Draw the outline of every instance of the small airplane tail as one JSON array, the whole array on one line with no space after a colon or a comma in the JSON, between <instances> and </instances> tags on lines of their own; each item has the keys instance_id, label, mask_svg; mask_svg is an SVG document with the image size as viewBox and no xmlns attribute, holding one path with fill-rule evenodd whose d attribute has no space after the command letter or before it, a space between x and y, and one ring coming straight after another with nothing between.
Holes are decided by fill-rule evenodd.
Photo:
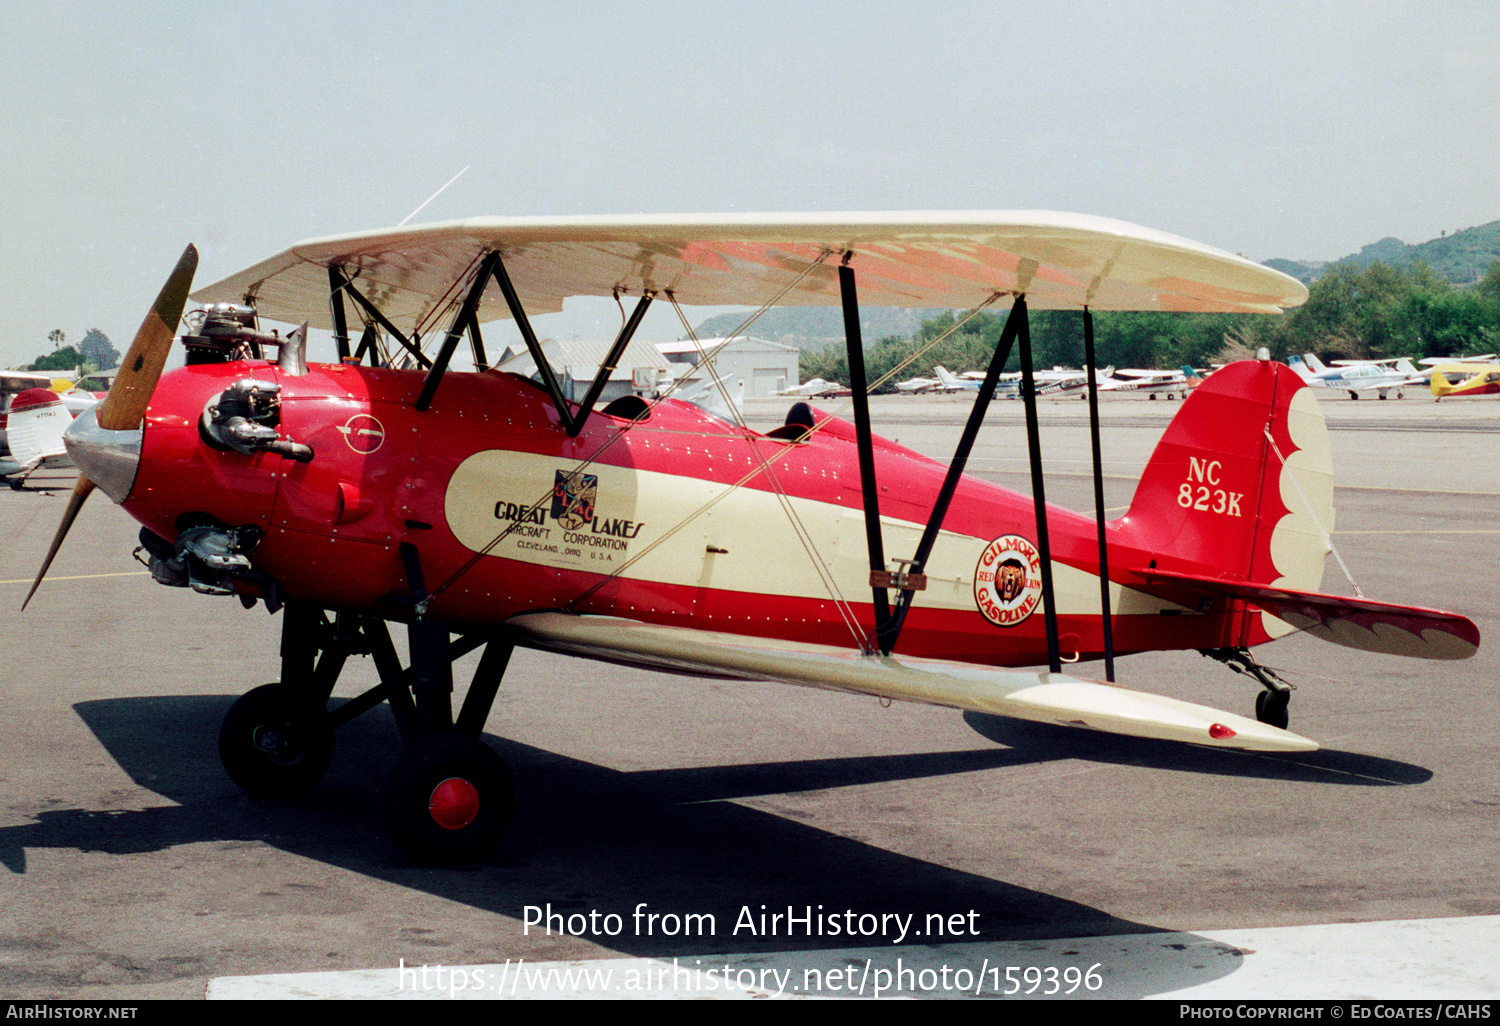
<instances>
[{"instance_id":1,"label":"small airplane tail","mask_svg":"<svg viewBox=\"0 0 1500 1026\"><path fill-rule=\"evenodd\" d=\"M1308 353L1303 355L1303 360L1309 369L1314 375L1327 373L1331 370L1313 353Z\"/></svg>"},{"instance_id":2,"label":"small airplane tail","mask_svg":"<svg viewBox=\"0 0 1500 1026\"><path fill-rule=\"evenodd\" d=\"M946 368L941 365L936 365L933 370L944 388L951 388L962 387L963 383L953 376Z\"/></svg>"},{"instance_id":3,"label":"small airplane tail","mask_svg":"<svg viewBox=\"0 0 1500 1026\"><path fill-rule=\"evenodd\" d=\"M1307 363L1303 356L1293 355L1287 359L1287 364L1298 376L1304 383L1311 383L1315 376L1311 368ZM1310 353L1308 358L1312 358Z\"/></svg>"},{"instance_id":4,"label":"small airplane tail","mask_svg":"<svg viewBox=\"0 0 1500 1026\"><path fill-rule=\"evenodd\" d=\"M25 390L15 395L12 401L7 427L8 437L12 460L24 467L32 465L44 458L61 456L67 453L62 441L64 432L73 420L62 399L49 388L40 387Z\"/></svg>"},{"instance_id":5,"label":"small airplane tail","mask_svg":"<svg viewBox=\"0 0 1500 1026\"><path fill-rule=\"evenodd\" d=\"M1332 462L1326 426L1313 393L1289 367L1268 361L1243 361L1217 370L1194 389L1164 434L1144 471L1128 515L1116 524L1117 538L1136 553L1137 565L1122 567L1121 581L1199 613L1227 609L1223 647L1245 647L1301 630L1335 643L1362 650L1433 659L1463 659L1477 652L1481 636L1472 621L1457 613L1318 593L1334 524Z\"/></svg>"},{"instance_id":6,"label":"small airplane tail","mask_svg":"<svg viewBox=\"0 0 1500 1026\"><path fill-rule=\"evenodd\" d=\"M1310 592L1320 585L1334 520L1331 452L1321 410L1302 380L1287 366L1269 361L1244 361L1221 368L1194 388L1160 441L1140 481L1128 515L1121 523L1130 542L1145 552L1145 568ZM1273 638L1290 629L1267 618L1266 629Z\"/></svg>"}]
</instances>

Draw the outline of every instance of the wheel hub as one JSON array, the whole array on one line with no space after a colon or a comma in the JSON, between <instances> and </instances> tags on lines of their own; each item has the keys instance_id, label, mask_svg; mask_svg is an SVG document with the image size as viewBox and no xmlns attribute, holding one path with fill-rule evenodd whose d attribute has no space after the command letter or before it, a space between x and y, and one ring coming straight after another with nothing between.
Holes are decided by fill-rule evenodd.
<instances>
[{"instance_id":1,"label":"wheel hub","mask_svg":"<svg viewBox=\"0 0 1500 1026\"><path fill-rule=\"evenodd\" d=\"M301 756L300 747L297 743L294 731L288 723L279 725L264 725L256 728L252 737L252 744L269 759L281 765L288 765L295 762Z\"/></svg>"},{"instance_id":2,"label":"wheel hub","mask_svg":"<svg viewBox=\"0 0 1500 1026\"><path fill-rule=\"evenodd\" d=\"M432 791L428 807L434 822L446 830L459 830L473 822L479 812L480 803L478 791L470 781L461 777L450 777L440 782Z\"/></svg>"}]
</instances>

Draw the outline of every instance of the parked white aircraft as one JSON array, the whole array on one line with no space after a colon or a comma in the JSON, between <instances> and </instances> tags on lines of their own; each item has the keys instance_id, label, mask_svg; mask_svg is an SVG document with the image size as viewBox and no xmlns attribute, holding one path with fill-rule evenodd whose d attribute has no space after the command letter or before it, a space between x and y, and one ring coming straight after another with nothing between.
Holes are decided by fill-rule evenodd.
<instances>
[{"instance_id":1,"label":"parked white aircraft","mask_svg":"<svg viewBox=\"0 0 1500 1026\"><path fill-rule=\"evenodd\" d=\"M893 387L900 392L910 394L933 391L941 388L943 382L938 378L931 378L918 377L894 383Z\"/></svg>"},{"instance_id":2,"label":"parked white aircraft","mask_svg":"<svg viewBox=\"0 0 1500 1026\"><path fill-rule=\"evenodd\" d=\"M1325 365L1312 353L1290 357L1287 364L1311 387L1344 389L1352 399L1359 399L1361 392L1377 391L1380 399L1386 399L1393 390L1400 399L1404 387L1426 384L1430 374L1420 371L1405 357L1374 361L1336 361L1337 366L1330 368Z\"/></svg>"},{"instance_id":3,"label":"parked white aircraft","mask_svg":"<svg viewBox=\"0 0 1500 1026\"><path fill-rule=\"evenodd\" d=\"M982 384L982 379L971 379L963 377L956 377L944 367L937 364L934 369L940 383L941 390L945 392L972 391L978 391Z\"/></svg>"},{"instance_id":4,"label":"parked white aircraft","mask_svg":"<svg viewBox=\"0 0 1500 1026\"><path fill-rule=\"evenodd\" d=\"M810 397L818 397L847 391L847 387L837 382L825 380L819 377L794 387L778 392L779 395Z\"/></svg>"},{"instance_id":5,"label":"parked white aircraft","mask_svg":"<svg viewBox=\"0 0 1500 1026\"><path fill-rule=\"evenodd\" d=\"M48 387L25 389L11 397L7 412L6 437L9 452L0 459L0 475L13 490L20 489L25 479L36 470L45 467L69 467L73 465L63 444L63 435L73 419L59 396Z\"/></svg>"},{"instance_id":6,"label":"parked white aircraft","mask_svg":"<svg viewBox=\"0 0 1500 1026\"><path fill-rule=\"evenodd\" d=\"M1187 393L1201 378L1193 368L1185 366L1178 370L1158 370L1124 369L1115 370L1109 378L1099 380L1099 392L1140 392L1148 394L1149 398L1155 399L1158 394L1165 394L1168 399L1180 397L1185 398Z\"/></svg>"}]
</instances>

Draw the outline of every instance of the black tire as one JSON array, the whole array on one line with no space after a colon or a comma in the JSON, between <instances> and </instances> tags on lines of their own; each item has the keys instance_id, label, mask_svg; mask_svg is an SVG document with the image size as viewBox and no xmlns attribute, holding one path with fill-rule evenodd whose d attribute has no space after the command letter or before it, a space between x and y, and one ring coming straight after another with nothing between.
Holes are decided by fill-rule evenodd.
<instances>
[{"instance_id":1,"label":"black tire","mask_svg":"<svg viewBox=\"0 0 1500 1026\"><path fill-rule=\"evenodd\" d=\"M1289 723L1289 706L1290 692L1264 690L1257 694L1255 702L1256 719L1260 722L1285 730Z\"/></svg>"},{"instance_id":2,"label":"black tire","mask_svg":"<svg viewBox=\"0 0 1500 1026\"><path fill-rule=\"evenodd\" d=\"M324 708L307 708L278 683L257 687L241 697L228 711L221 727L219 746L221 760L228 775L242 790L254 797L284 797L304 792L316 784L329 769L335 750L334 730Z\"/></svg>"},{"instance_id":3,"label":"black tire","mask_svg":"<svg viewBox=\"0 0 1500 1026\"><path fill-rule=\"evenodd\" d=\"M398 849L415 863L426 864L457 864L480 861L497 846L509 828L514 813L515 797L511 775L504 761L483 741L463 734L445 733L422 738L405 749L392 771L384 796L384 816L387 834Z\"/></svg>"}]
</instances>

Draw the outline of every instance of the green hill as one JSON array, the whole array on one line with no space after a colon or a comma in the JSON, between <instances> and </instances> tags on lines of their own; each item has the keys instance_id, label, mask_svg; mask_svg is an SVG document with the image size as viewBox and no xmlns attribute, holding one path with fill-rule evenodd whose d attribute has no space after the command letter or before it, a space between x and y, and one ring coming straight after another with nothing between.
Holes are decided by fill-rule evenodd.
<instances>
[{"instance_id":1,"label":"green hill","mask_svg":"<svg viewBox=\"0 0 1500 1026\"><path fill-rule=\"evenodd\" d=\"M1266 265L1309 283L1336 267L1346 266L1362 270L1377 261L1391 267L1408 267L1417 262L1423 262L1437 274L1455 284L1464 285L1476 283L1482 278L1492 262L1500 259L1500 220L1484 225L1465 229L1419 244L1408 244L1391 237L1366 245L1357 253L1332 262L1314 262L1274 259L1265 261Z\"/></svg>"}]
</instances>

